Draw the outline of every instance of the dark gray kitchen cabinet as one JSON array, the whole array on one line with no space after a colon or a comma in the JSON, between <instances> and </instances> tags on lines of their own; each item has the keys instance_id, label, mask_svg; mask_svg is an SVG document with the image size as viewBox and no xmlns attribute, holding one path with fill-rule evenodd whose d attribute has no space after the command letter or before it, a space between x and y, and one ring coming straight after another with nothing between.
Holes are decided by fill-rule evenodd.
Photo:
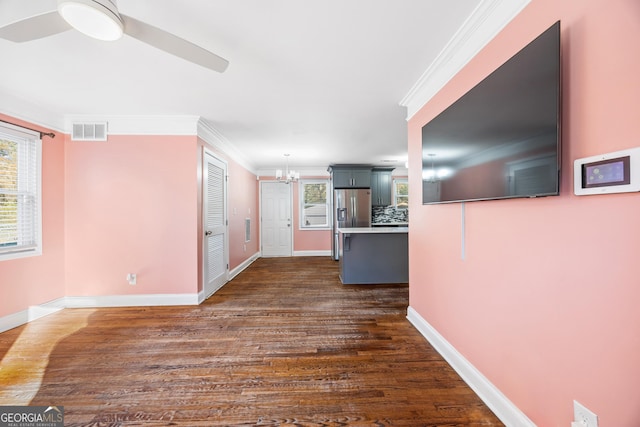
<instances>
[{"instance_id":1,"label":"dark gray kitchen cabinet","mask_svg":"<svg viewBox=\"0 0 640 427\"><path fill-rule=\"evenodd\" d=\"M381 170L374 169L371 173L371 190L372 196L371 198L373 206L388 206L392 204L392 195L393 191L392 184L392 169L379 169Z\"/></svg>"},{"instance_id":2,"label":"dark gray kitchen cabinet","mask_svg":"<svg viewBox=\"0 0 640 427\"><path fill-rule=\"evenodd\" d=\"M360 168L354 167L340 167L334 166L330 168L332 176L333 184L333 188L371 188L371 167L365 167Z\"/></svg>"},{"instance_id":3,"label":"dark gray kitchen cabinet","mask_svg":"<svg viewBox=\"0 0 640 427\"><path fill-rule=\"evenodd\" d=\"M408 283L408 227L388 227L372 228L361 227L340 229L339 234L340 253L339 276L343 284Z\"/></svg>"}]
</instances>

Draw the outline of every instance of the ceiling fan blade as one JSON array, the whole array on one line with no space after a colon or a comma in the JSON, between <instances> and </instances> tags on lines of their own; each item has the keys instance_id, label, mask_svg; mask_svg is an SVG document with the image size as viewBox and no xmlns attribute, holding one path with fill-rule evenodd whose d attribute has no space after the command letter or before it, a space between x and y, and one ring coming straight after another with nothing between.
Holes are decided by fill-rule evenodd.
<instances>
[{"instance_id":1,"label":"ceiling fan blade","mask_svg":"<svg viewBox=\"0 0 640 427\"><path fill-rule=\"evenodd\" d=\"M15 42L25 42L45 37L66 31L72 29L56 11L52 11L30 17L11 23L0 28L0 38L6 39Z\"/></svg>"},{"instance_id":2,"label":"ceiling fan blade","mask_svg":"<svg viewBox=\"0 0 640 427\"><path fill-rule=\"evenodd\" d=\"M225 71L228 66L229 62L225 59L215 54L188 41L133 18L121 14L124 24L124 32L132 37L159 49L204 67L221 73Z\"/></svg>"}]
</instances>

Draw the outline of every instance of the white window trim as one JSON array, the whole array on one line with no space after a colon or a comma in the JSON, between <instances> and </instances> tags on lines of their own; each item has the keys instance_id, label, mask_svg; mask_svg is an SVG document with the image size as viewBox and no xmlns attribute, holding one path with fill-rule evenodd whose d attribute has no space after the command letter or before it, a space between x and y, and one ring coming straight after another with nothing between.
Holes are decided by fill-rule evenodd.
<instances>
[{"instance_id":1,"label":"white window trim","mask_svg":"<svg viewBox=\"0 0 640 427\"><path fill-rule=\"evenodd\" d=\"M21 139L28 139L36 142L36 196L36 216L34 225L36 237L34 248L9 250L0 251L0 261L10 260L42 255L42 143L40 133L33 131L24 128L6 123L0 123L0 132L8 136L14 136Z\"/></svg>"},{"instance_id":2,"label":"white window trim","mask_svg":"<svg viewBox=\"0 0 640 427\"><path fill-rule=\"evenodd\" d=\"M304 231L308 231L331 230L332 226L330 212L331 214L331 187L328 179L305 179L299 181L298 186L299 201L298 206L299 214L298 229ZM327 197L326 205L327 225L325 226L304 226L304 184L325 184Z\"/></svg>"},{"instance_id":3,"label":"white window trim","mask_svg":"<svg viewBox=\"0 0 640 427\"><path fill-rule=\"evenodd\" d=\"M400 183L404 183L408 184L408 178L400 178L398 179L394 179L393 182L393 206L398 209L408 209L408 207L398 207L397 202L397 196L398 198L397 189L397 184ZM408 199L408 194L407 197Z\"/></svg>"}]
</instances>

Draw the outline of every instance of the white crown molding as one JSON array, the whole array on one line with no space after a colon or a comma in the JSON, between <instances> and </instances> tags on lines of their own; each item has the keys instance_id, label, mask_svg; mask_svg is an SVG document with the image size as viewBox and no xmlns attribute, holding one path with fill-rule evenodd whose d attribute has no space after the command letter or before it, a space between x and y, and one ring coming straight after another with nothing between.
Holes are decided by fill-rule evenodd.
<instances>
[{"instance_id":1,"label":"white crown molding","mask_svg":"<svg viewBox=\"0 0 640 427\"><path fill-rule=\"evenodd\" d=\"M458 351L431 325L413 308L409 307L407 311L407 318L434 348L493 412L506 426L537 427L534 423Z\"/></svg>"},{"instance_id":2,"label":"white crown molding","mask_svg":"<svg viewBox=\"0 0 640 427\"><path fill-rule=\"evenodd\" d=\"M303 167L299 168L295 167L289 169L294 170L300 174L300 179L304 179L308 177L314 177L329 178L330 176L329 172L327 171L327 167L318 166L314 167ZM285 165L284 162L281 167L277 168L265 168L257 170L257 175L260 177L268 177L269 179L275 176L276 172L276 169L284 169Z\"/></svg>"},{"instance_id":3,"label":"white crown molding","mask_svg":"<svg viewBox=\"0 0 640 427\"><path fill-rule=\"evenodd\" d=\"M79 115L68 114L64 118L64 131L70 135L73 123L83 123L108 122L107 132L109 135L197 135L197 128L200 116L184 115Z\"/></svg>"},{"instance_id":4,"label":"white crown molding","mask_svg":"<svg viewBox=\"0 0 640 427\"><path fill-rule=\"evenodd\" d=\"M62 133L71 134L73 123L83 123L108 122L108 135L197 135L199 116L189 115L108 115L96 114L92 115L74 114L58 115L35 104L3 92L0 95L4 105L0 109L0 113ZM10 104L11 108L5 106Z\"/></svg>"},{"instance_id":5,"label":"white crown molding","mask_svg":"<svg viewBox=\"0 0 640 427\"><path fill-rule=\"evenodd\" d=\"M406 95L400 102L400 105L407 108L407 121L411 118L437 93L485 46L516 16L526 7L531 0L483 0L469 17Z\"/></svg>"},{"instance_id":6,"label":"white crown molding","mask_svg":"<svg viewBox=\"0 0 640 427\"><path fill-rule=\"evenodd\" d=\"M60 115L54 114L38 105L2 91L0 95L3 105L0 109L0 113L7 115L20 120L58 132L63 132L64 128L64 117Z\"/></svg>"},{"instance_id":7,"label":"white crown molding","mask_svg":"<svg viewBox=\"0 0 640 427\"><path fill-rule=\"evenodd\" d=\"M208 122L200 118L197 123L197 136L213 147L230 157L234 161L250 172L256 175L255 168L245 155L220 132Z\"/></svg>"}]
</instances>

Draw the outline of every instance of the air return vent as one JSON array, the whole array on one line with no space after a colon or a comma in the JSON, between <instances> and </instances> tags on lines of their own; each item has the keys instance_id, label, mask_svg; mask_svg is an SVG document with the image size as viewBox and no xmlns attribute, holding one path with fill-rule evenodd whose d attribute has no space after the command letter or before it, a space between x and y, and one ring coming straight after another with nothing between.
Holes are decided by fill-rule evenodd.
<instances>
[{"instance_id":1,"label":"air return vent","mask_svg":"<svg viewBox=\"0 0 640 427\"><path fill-rule=\"evenodd\" d=\"M72 128L72 134L71 139L78 141L107 141L107 122L98 122L96 123L73 123Z\"/></svg>"},{"instance_id":2,"label":"air return vent","mask_svg":"<svg viewBox=\"0 0 640 427\"><path fill-rule=\"evenodd\" d=\"M245 243L250 241L251 239L251 220L250 218L246 218L245 221Z\"/></svg>"}]
</instances>

